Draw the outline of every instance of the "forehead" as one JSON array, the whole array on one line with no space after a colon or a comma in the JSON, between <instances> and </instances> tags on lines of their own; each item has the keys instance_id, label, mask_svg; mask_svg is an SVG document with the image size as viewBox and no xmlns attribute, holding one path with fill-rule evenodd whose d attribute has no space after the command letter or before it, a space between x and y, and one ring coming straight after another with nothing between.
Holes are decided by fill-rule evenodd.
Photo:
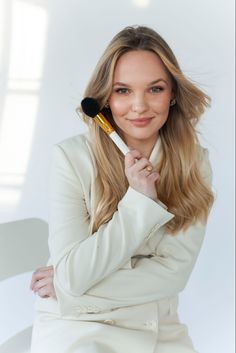
<instances>
[{"instance_id":1,"label":"forehead","mask_svg":"<svg viewBox=\"0 0 236 353\"><path fill-rule=\"evenodd\" d=\"M114 81L120 81L125 82L129 79L142 79L147 82L148 80L152 81L156 79L162 78L170 81L170 76L166 68L161 60L157 54L153 52L145 50L134 50L123 54L118 60L115 67L114 74Z\"/></svg>"}]
</instances>

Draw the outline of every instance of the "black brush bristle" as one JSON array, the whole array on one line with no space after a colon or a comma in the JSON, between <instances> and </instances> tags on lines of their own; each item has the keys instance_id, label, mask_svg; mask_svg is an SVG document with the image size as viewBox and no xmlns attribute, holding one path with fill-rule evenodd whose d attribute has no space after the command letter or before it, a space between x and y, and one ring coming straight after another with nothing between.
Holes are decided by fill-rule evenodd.
<instances>
[{"instance_id":1,"label":"black brush bristle","mask_svg":"<svg viewBox=\"0 0 236 353\"><path fill-rule=\"evenodd\" d=\"M81 106L83 111L86 115L91 117L94 118L100 111L99 105L97 101L93 98L89 97L85 97L81 102Z\"/></svg>"}]
</instances>

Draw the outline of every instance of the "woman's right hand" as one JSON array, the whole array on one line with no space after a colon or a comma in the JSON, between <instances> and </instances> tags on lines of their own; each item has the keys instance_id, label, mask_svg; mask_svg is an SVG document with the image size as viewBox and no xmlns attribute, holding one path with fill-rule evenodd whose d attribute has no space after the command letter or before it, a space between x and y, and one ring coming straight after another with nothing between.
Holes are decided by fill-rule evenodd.
<instances>
[{"instance_id":1,"label":"woman's right hand","mask_svg":"<svg viewBox=\"0 0 236 353\"><path fill-rule=\"evenodd\" d=\"M135 190L154 200L157 200L157 195L155 183L157 181L160 179L160 174L155 171L148 171L146 168L151 165L149 160L141 155L140 151L132 150L125 155L125 174L128 180L130 186Z\"/></svg>"}]
</instances>

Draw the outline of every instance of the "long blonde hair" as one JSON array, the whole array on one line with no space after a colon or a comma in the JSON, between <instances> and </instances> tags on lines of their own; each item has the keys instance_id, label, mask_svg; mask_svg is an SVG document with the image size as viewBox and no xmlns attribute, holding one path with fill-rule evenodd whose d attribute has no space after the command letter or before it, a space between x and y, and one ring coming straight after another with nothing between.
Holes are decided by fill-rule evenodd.
<instances>
[{"instance_id":1,"label":"long blonde hair","mask_svg":"<svg viewBox=\"0 0 236 353\"><path fill-rule=\"evenodd\" d=\"M214 196L209 186L204 181L199 169L200 165L200 150L198 146L198 139L195 127L206 107L210 106L210 98L184 76L172 51L160 35L150 28L142 26L127 27L121 31L113 38L100 59L85 91L85 95L96 99L101 106L102 110L116 130L118 134L122 135L114 121L109 108L105 108L105 104L109 98L112 88L113 73L118 59L125 53L132 50L147 50L156 53L162 61L171 76L176 100L176 104L170 108L168 119L159 132L162 145L162 153L159 165L155 166L161 176L160 180L157 184L157 194L159 199L168 206L168 211L176 216L166 224L167 231L174 236L181 229L185 230L188 226L198 221L206 222L214 200ZM103 224L109 221L116 210L119 202L126 192L129 185L124 172L124 156L100 127L83 113L81 118L88 124L97 170L97 175L95 183L96 195L96 205L94 213L91 217L91 228L93 233Z\"/></svg>"}]
</instances>

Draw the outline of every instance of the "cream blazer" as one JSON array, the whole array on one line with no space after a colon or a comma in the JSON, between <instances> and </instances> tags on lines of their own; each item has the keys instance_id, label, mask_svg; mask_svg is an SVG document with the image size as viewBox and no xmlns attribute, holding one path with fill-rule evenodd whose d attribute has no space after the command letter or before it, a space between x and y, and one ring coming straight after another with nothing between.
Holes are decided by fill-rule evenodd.
<instances>
[{"instance_id":1,"label":"cream blazer","mask_svg":"<svg viewBox=\"0 0 236 353\"><path fill-rule=\"evenodd\" d=\"M36 302L36 310L54 313L65 319L79 320L90 314L104 315L111 310L158 301L165 303L165 298L177 298L178 293L185 287L194 266L202 244L206 230L206 225L199 223L189 227L185 232L180 231L176 236L168 235L165 225L175 216L164 207L151 199L129 187L124 196L118 204L118 208L109 222L101 226L98 231L91 236L89 217L94 213L96 167L91 147L89 134L85 133L68 139L54 146L51 172L49 230L49 246L51 257L47 263L54 266L54 283L57 299L50 298L44 299L37 297ZM199 145L200 169L205 182L210 185L212 181L212 171L208 156L208 150ZM161 151L161 141L159 137L150 156L150 161L154 166L158 161Z\"/></svg>"}]
</instances>

